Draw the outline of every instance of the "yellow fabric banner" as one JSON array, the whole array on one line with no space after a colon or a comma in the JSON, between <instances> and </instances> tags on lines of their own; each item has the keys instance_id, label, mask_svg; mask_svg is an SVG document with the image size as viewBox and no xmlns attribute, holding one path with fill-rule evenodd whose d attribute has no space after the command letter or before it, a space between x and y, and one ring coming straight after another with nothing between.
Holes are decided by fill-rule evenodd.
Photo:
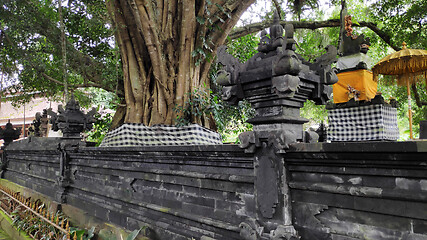
<instances>
[{"instance_id":1,"label":"yellow fabric banner","mask_svg":"<svg viewBox=\"0 0 427 240\"><path fill-rule=\"evenodd\" d=\"M377 90L377 82L373 81L373 75L371 71L365 70L359 70L344 72L337 74L339 81L333 85L333 97L334 103L341 103L348 102L352 98L356 97L356 100L369 100L375 97Z\"/></svg>"}]
</instances>

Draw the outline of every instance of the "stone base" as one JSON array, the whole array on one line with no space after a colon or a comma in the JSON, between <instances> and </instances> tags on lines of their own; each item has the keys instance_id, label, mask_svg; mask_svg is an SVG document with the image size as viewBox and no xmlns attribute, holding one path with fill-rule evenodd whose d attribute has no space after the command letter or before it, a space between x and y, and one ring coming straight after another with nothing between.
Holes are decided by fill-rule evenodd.
<instances>
[{"instance_id":1,"label":"stone base","mask_svg":"<svg viewBox=\"0 0 427 240\"><path fill-rule=\"evenodd\" d=\"M373 105L329 110L328 114L329 126L327 139L330 141L362 141L385 140L397 140L399 137L399 131L397 123L397 112L396 108L391 107L379 104L377 105Z\"/></svg>"}]
</instances>

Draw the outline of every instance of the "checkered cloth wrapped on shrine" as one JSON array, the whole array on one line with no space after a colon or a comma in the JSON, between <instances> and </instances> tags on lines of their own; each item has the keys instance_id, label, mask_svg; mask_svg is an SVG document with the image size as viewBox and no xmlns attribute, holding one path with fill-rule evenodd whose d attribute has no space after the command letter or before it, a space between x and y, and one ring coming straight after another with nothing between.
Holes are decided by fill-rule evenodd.
<instances>
[{"instance_id":1,"label":"checkered cloth wrapped on shrine","mask_svg":"<svg viewBox=\"0 0 427 240\"><path fill-rule=\"evenodd\" d=\"M362 106L347 108L340 108L329 110L328 117L329 121L328 140L333 141L358 141L381 140L397 140L399 137L399 130L397 124L397 113L396 108L381 104L376 104L374 105Z\"/></svg>"},{"instance_id":2,"label":"checkered cloth wrapped on shrine","mask_svg":"<svg viewBox=\"0 0 427 240\"><path fill-rule=\"evenodd\" d=\"M121 147L138 146L173 145L211 145L222 144L221 138L220 134L209 130L199 125L195 124L187 126L179 127L160 125L149 127L142 124L128 123L120 126L112 131L107 133L100 146L101 147Z\"/></svg>"}]
</instances>

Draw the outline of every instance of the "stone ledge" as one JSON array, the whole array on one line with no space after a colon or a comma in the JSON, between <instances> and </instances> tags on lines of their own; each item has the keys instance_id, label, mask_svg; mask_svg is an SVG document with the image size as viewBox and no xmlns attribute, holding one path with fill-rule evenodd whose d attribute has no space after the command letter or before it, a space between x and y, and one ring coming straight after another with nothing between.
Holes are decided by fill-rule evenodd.
<instances>
[{"instance_id":1,"label":"stone ledge","mask_svg":"<svg viewBox=\"0 0 427 240\"><path fill-rule=\"evenodd\" d=\"M323 152L334 153L347 152L370 153L368 152L377 153L381 152L388 153L394 153L417 152L427 152L427 141L418 140L420 141L391 142L385 141L377 141L355 142L344 142L322 143L298 143L290 144L290 148L287 152Z\"/></svg>"}]
</instances>

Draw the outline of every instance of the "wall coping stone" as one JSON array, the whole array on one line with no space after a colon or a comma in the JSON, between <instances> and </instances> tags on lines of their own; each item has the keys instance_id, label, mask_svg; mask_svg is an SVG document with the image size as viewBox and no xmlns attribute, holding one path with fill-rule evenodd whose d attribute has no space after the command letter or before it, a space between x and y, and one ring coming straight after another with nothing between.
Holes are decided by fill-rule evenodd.
<instances>
[{"instance_id":1,"label":"wall coping stone","mask_svg":"<svg viewBox=\"0 0 427 240\"><path fill-rule=\"evenodd\" d=\"M367 141L365 142L343 142L321 143L296 143L290 144L290 149L286 152L290 153L293 152L326 152L330 153L337 152L361 152L359 153L368 152L381 152L390 153L413 152L427 152L427 141L411 141L399 142L377 141Z\"/></svg>"}]
</instances>

